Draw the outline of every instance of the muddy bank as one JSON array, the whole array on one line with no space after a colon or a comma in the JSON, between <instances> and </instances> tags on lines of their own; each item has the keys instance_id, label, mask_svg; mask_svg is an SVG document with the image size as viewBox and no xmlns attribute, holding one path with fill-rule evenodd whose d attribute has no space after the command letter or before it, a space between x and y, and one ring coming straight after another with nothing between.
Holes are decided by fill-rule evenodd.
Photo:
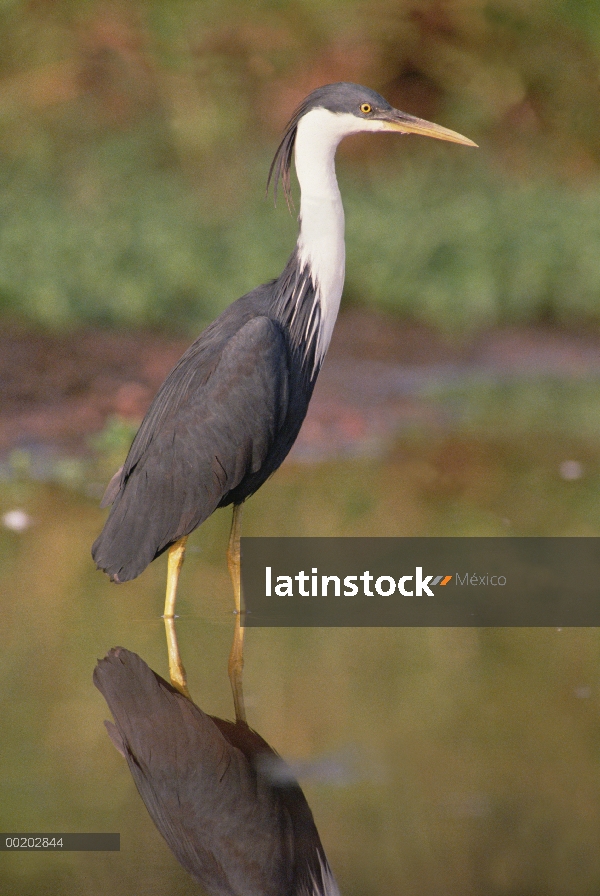
<instances>
[{"instance_id":1,"label":"muddy bank","mask_svg":"<svg viewBox=\"0 0 600 896\"><path fill-rule=\"evenodd\" d=\"M469 376L530 378L545 375L569 380L600 378L600 334L545 328L504 329L486 332L466 341L452 340L430 330L365 312L348 311L341 315L302 431L294 450L295 457L307 459L368 450L410 425L434 426L440 422L440 409L422 397L424 388ZM139 422L161 382L192 340L184 338L165 337L155 333L84 330L65 335L39 334L11 328L0 337L0 455L13 449L46 450L78 454L87 450L89 436L102 430L109 418L116 415Z\"/></svg>"}]
</instances>

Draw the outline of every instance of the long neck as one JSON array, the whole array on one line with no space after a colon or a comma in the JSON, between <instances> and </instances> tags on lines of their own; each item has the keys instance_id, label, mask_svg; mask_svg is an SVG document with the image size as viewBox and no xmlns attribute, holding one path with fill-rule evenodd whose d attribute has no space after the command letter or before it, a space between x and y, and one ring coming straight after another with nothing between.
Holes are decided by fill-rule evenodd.
<instances>
[{"instance_id":1,"label":"long neck","mask_svg":"<svg viewBox=\"0 0 600 896\"><path fill-rule=\"evenodd\" d=\"M300 225L297 247L298 258L301 269L307 269L314 284L321 311L319 332L317 337L316 354L319 364L327 351L337 316L344 283L345 267L344 213L335 173L334 158L337 146L344 134L332 114L323 109L314 109L299 121L295 145L295 164L301 190Z\"/></svg>"}]
</instances>

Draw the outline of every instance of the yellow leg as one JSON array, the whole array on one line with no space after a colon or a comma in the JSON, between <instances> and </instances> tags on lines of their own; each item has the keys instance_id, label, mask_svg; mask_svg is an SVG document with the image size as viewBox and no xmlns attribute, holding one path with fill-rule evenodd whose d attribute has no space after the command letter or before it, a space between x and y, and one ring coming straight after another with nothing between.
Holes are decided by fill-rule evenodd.
<instances>
[{"instance_id":1,"label":"yellow leg","mask_svg":"<svg viewBox=\"0 0 600 896\"><path fill-rule=\"evenodd\" d=\"M181 660L178 644L175 625L175 619L172 617L164 617L169 660L169 667L171 683L178 690L187 697L191 699L187 684L186 672Z\"/></svg>"},{"instance_id":2,"label":"yellow leg","mask_svg":"<svg viewBox=\"0 0 600 896\"><path fill-rule=\"evenodd\" d=\"M168 553L168 563L167 584L164 615L168 652L170 678L173 686L186 696L190 696L187 686L186 673L180 656L174 622L177 587L180 571L184 560L187 535L171 546Z\"/></svg>"},{"instance_id":3,"label":"yellow leg","mask_svg":"<svg viewBox=\"0 0 600 896\"><path fill-rule=\"evenodd\" d=\"M241 624L241 591L240 568L240 543L242 504L234 505L232 524L227 555L228 565L233 587L236 613L234 635L228 666L229 676L233 694L236 721L246 722L242 683L243 671L243 656L244 628Z\"/></svg>"}]
</instances>

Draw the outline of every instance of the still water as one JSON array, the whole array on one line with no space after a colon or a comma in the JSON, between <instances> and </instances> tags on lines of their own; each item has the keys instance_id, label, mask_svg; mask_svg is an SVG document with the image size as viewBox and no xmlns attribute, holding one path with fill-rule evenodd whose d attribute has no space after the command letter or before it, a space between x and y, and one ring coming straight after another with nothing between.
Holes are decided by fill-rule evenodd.
<instances>
[{"instance_id":1,"label":"still water","mask_svg":"<svg viewBox=\"0 0 600 896\"><path fill-rule=\"evenodd\" d=\"M349 896L412 894L588 894L600 892L600 635L596 629L252 629L246 640L245 694L250 724L292 764L309 802L341 891ZM120 853L0 854L0 892L6 896L54 894L156 894L178 896L200 890L178 865L150 821L124 761L111 744L102 724L109 711L91 681L96 660L117 644L138 652L155 671L168 676L161 611L166 561L161 557L136 582L116 587L94 569L88 550L106 515L92 498L58 486L18 479L2 484L0 514L19 507L29 515L33 524L23 533L0 529L0 606L2 611L0 777L0 831L5 832L121 832ZM508 430L483 439L472 432L406 436L382 457L309 465L288 462L246 506L243 530L246 535L600 535L600 440L543 433L517 438ZM227 719L233 714L226 669L233 623L231 594L225 560L230 511L220 511L191 537L180 586L178 634L192 696L205 711Z\"/></svg>"}]
</instances>

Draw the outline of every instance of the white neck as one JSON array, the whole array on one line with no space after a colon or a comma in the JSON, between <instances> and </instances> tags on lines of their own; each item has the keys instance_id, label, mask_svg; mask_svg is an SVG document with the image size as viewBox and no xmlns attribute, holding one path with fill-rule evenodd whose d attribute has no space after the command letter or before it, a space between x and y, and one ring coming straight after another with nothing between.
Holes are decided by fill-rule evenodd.
<instances>
[{"instance_id":1,"label":"white neck","mask_svg":"<svg viewBox=\"0 0 600 896\"><path fill-rule=\"evenodd\" d=\"M301 190L300 227L298 250L301 268L309 268L321 307L321 327L317 338L316 359L319 364L327 351L337 316L344 283L345 267L344 213L335 173L334 158L336 149L341 139L353 130L354 117L349 115L337 115L319 107L308 113L299 121L295 143L295 166ZM361 129L357 121L356 131Z\"/></svg>"}]
</instances>

